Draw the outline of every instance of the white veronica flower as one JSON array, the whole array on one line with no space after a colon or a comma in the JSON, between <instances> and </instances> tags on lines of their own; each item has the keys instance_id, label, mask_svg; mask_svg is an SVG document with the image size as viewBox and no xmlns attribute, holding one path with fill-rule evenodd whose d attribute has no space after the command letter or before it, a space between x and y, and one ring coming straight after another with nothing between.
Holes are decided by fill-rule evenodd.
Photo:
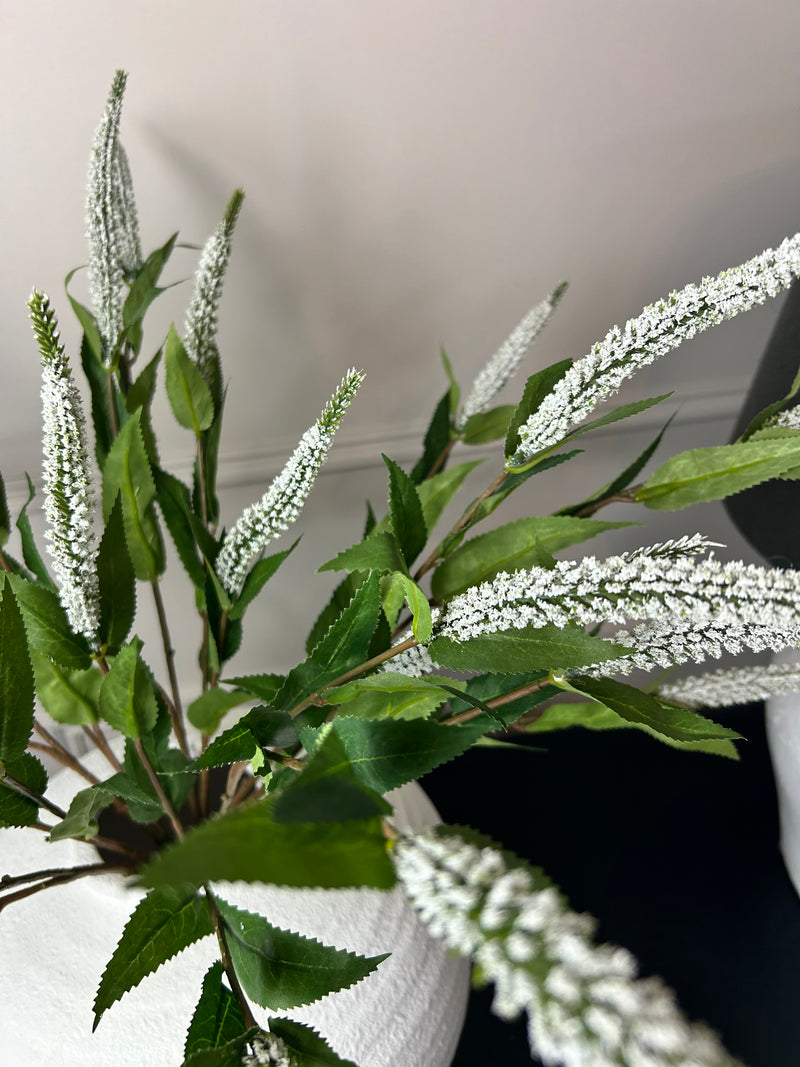
<instances>
[{"instance_id":1,"label":"white veronica flower","mask_svg":"<svg viewBox=\"0 0 800 1067\"><path fill-rule=\"evenodd\" d=\"M666 682L659 687L658 696L692 708L711 707L727 707L761 701L777 695L800 692L800 665L774 663L766 665L757 665L710 672Z\"/></svg>"},{"instance_id":2,"label":"white veronica flower","mask_svg":"<svg viewBox=\"0 0 800 1067\"><path fill-rule=\"evenodd\" d=\"M124 277L131 282L143 264L138 218L133 185L127 154L121 143L117 140L116 149L114 184L114 203L119 260Z\"/></svg>"},{"instance_id":3,"label":"white veronica flower","mask_svg":"<svg viewBox=\"0 0 800 1067\"><path fill-rule=\"evenodd\" d=\"M242 1067L258 1067L265 1064L275 1067L295 1067L297 1061L291 1055L285 1043L276 1036L265 1032L260 1035L256 1035L250 1042L253 1049L253 1054L244 1056L241 1061Z\"/></svg>"},{"instance_id":4,"label":"white veronica flower","mask_svg":"<svg viewBox=\"0 0 800 1067\"><path fill-rule=\"evenodd\" d=\"M316 421L303 436L291 457L260 500L247 508L226 535L217 560L217 572L226 590L233 595L237 591L255 557L295 521L312 488L315 479L328 454L336 430L364 378L363 372L351 369L344 377L339 387Z\"/></svg>"},{"instance_id":5,"label":"white veronica flower","mask_svg":"<svg viewBox=\"0 0 800 1067\"><path fill-rule=\"evenodd\" d=\"M603 400L615 393L624 381L638 370L697 334L775 296L800 275L800 233L784 240L777 250L769 249L740 266L724 271L716 278L705 278L698 284L691 284L644 310L637 318L629 320L623 330L616 326L581 359L576 361L520 429L518 449L506 464L510 469L521 466L539 452L555 447Z\"/></svg>"},{"instance_id":6,"label":"white veronica flower","mask_svg":"<svg viewBox=\"0 0 800 1067\"><path fill-rule=\"evenodd\" d=\"M769 418L764 424L762 429L777 428L795 430L800 430L800 404L785 410L777 413Z\"/></svg>"},{"instance_id":7,"label":"white veronica flower","mask_svg":"<svg viewBox=\"0 0 800 1067\"><path fill-rule=\"evenodd\" d=\"M475 379L468 393L456 425L457 430L462 430L470 417L487 409L494 398L517 370L532 342L545 326L567 287L565 281L555 288L548 296L533 307L490 359Z\"/></svg>"},{"instance_id":8,"label":"white veronica flower","mask_svg":"<svg viewBox=\"0 0 800 1067\"><path fill-rule=\"evenodd\" d=\"M394 858L398 878L429 931L455 951L473 960L479 977L495 985L493 1011L507 1020L527 1011L531 1052L549 1067L719 1067L734 1067L738 1062L725 1051L714 1034L702 1024L688 1022L677 1007L673 995L658 978L637 979L635 959L622 947L594 944L595 919L570 911L557 891L540 875L511 861L499 849L475 846L445 828L396 840Z\"/></svg>"},{"instance_id":9,"label":"white veronica flower","mask_svg":"<svg viewBox=\"0 0 800 1067\"><path fill-rule=\"evenodd\" d=\"M46 536L60 588L60 598L72 629L94 643L99 622L99 592L96 563L97 543L93 528L95 497L86 443L85 424L79 392L71 373L64 349L60 342L57 321L46 294L34 290L28 302L34 331L40 348L43 370L41 395L43 408L43 459L44 509L49 524Z\"/></svg>"},{"instance_id":10,"label":"white veronica flower","mask_svg":"<svg viewBox=\"0 0 800 1067\"><path fill-rule=\"evenodd\" d=\"M242 190L236 190L228 204L222 219L204 246L194 278L193 291L185 325L185 350L207 380L209 372L209 365L216 353L217 310L221 296L223 283L231 252L233 232L244 197Z\"/></svg>"},{"instance_id":11,"label":"white veronica flower","mask_svg":"<svg viewBox=\"0 0 800 1067\"><path fill-rule=\"evenodd\" d=\"M120 244L120 221L123 216L130 217L130 209L124 209L121 193L125 162L120 166L118 138L123 98L127 77L125 72L117 71L110 92L106 108L96 131L90 161L86 214L87 238L89 249L88 278L92 305L102 342L104 364L109 364L123 328L122 311L122 296L123 268ZM128 260L131 254L130 240L124 241Z\"/></svg>"}]
</instances>

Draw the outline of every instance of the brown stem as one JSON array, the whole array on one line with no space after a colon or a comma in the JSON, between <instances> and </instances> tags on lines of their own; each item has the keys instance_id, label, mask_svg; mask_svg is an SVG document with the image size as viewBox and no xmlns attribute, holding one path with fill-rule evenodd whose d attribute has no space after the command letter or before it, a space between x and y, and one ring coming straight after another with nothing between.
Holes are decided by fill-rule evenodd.
<instances>
[{"instance_id":1,"label":"brown stem","mask_svg":"<svg viewBox=\"0 0 800 1067\"><path fill-rule=\"evenodd\" d=\"M53 826L42 822L38 819L37 821L27 824L27 828L35 829L46 833L50 833L54 828Z\"/></svg>"},{"instance_id":2,"label":"brown stem","mask_svg":"<svg viewBox=\"0 0 800 1067\"><path fill-rule=\"evenodd\" d=\"M113 838L109 838L101 835L97 835L86 841L96 847L115 852L126 856L138 862L145 862L148 858L147 852L132 848Z\"/></svg>"},{"instance_id":3,"label":"brown stem","mask_svg":"<svg viewBox=\"0 0 800 1067\"><path fill-rule=\"evenodd\" d=\"M531 694L549 685L549 678L543 678L497 697L487 702L487 706L493 709L503 706L523 697ZM469 721L484 713L480 708L471 708L442 721L442 725L452 726Z\"/></svg>"},{"instance_id":4,"label":"brown stem","mask_svg":"<svg viewBox=\"0 0 800 1067\"><path fill-rule=\"evenodd\" d=\"M152 765L140 739L134 739L134 746L145 770L171 824L178 840L183 839L184 833L182 825L176 814L168 797Z\"/></svg>"},{"instance_id":5,"label":"brown stem","mask_svg":"<svg viewBox=\"0 0 800 1067\"><path fill-rule=\"evenodd\" d=\"M250 762L246 760L235 763L230 766L226 783L225 790L221 798L220 807L220 813L226 812L231 806L243 776Z\"/></svg>"},{"instance_id":6,"label":"brown stem","mask_svg":"<svg viewBox=\"0 0 800 1067\"><path fill-rule=\"evenodd\" d=\"M508 476L508 472L503 471L497 477L470 506L452 528L445 537L449 537L466 527L482 502L487 499L497 491ZM440 541L426 560L417 571L414 576L414 581L419 582L420 578L437 564L439 560L439 554L443 541Z\"/></svg>"},{"instance_id":7,"label":"brown stem","mask_svg":"<svg viewBox=\"0 0 800 1067\"><path fill-rule=\"evenodd\" d=\"M98 724L93 724L91 727L86 725L82 727L85 734L92 742L100 750L117 773L121 773L123 769L122 765L115 755Z\"/></svg>"},{"instance_id":8,"label":"brown stem","mask_svg":"<svg viewBox=\"0 0 800 1067\"><path fill-rule=\"evenodd\" d=\"M393 647L337 677L326 685L325 688L331 688L345 683L373 668L402 652L419 644L415 638L411 637L405 641ZM316 691L303 701L290 710L289 714L294 718L308 707L315 703L319 698L319 691Z\"/></svg>"},{"instance_id":9,"label":"brown stem","mask_svg":"<svg viewBox=\"0 0 800 1067\"><path fill-rule=\"evenodd\" d=\"M236 974L230 954L225 932L224 923L215 899L207 884L204 888L207 897L210 914L218 942L222 963L232 992L240 1006L246 1026L249 1028L257 1025L246 997Z\"/></svg>"},{"instance_id":10,"label":"brown stem","mask_svg":"<svg viewBox=\"0 0 800 1067\"><path fill-rule=\"evenodd\" d=\"M588 517L594 514L603 507L614 502L635 503L635 492L642 486L636 486L618 493L612 494L593 503L590 503L575 513L575 517Z\"/></svg>"},{"instance_id":11,"label":"brown stem","mask_svg":"<svg viewBox=\"0 0 800 1067\"><path fill-rule=\"evenodd\" d=\"M77 874L74 870L54 877L39 883L0 898L0 912L9 905L46 889L71 882L83 877L109 873L132 872L129 865L115 865L99 864L92 865L92 869L79 869Z\"/></svg>"},{"instance_id":12,"label":"brown stem","mask_svg":"<svg viewBox=\"0 0 800 1067\"><path fill-rule=\"evenodd\" d=\"M449 441L436 460L426 475L426 479L431 477L440 471L444 465L450 453L457 442L458 438L453 437Z\"/></svg>"},{"instance_id":13,"label":"brown stem","mask_svg":"<svg viewBox=\"0 0 800 1067\"><path fill-rule=\"evenodd\" d=\"M174 663L175 651L172 645L168 625L167 617L159 583L154 579L151 584L155 601L166 661L172 695L172 705L170 709L170 715L177 740L182 752L187 758L191 758L191 753L189 748L185 730L177 676Z\"/></svg>"},{"instance_id":14,"label":"brown stem","mask_svg":"<svg viewBox=\"0 0 800 1067\"><path fill-rule=\"evenodd\" d=\"M12 573L12 569L4 553L0 550L0 566L4 571L8 573Z\"/></svg>"},{"instance_id":15,"label":"brown stem","mask_svg":"<svg viewBox=\"0 0 800 1067\"><path fill-rule=\"evenodd\" d=\"M35 742L30 742L29 747L48 751L51 756L63 765L72 769L92 785L99 784L101 780L81 764L79 760L71 753L39 722L34 721L34 731L46 741L47 745L41 745Z\"/></svg>"},{"instance_id":16,"label":"brown stem","mask_svg":"<svg viewBox=\"0 0 800 1067\"><path fill-rule=\"evenodd\" d=\"M45 808L60 819L64 819L67 813L57 805L52 802L45 797L28 788L25 784L20 782L9 774L3 773L0 777L0 782L20 795L32 801L41 807Z\"/></svg>"},{"instance_id":17,"label":"brown stem","mask_svg":"<svg viewBox=\"0 0 800 1067\"><path fill-rule=\"evenodd\" d=\"M65 874L84 874L95 873L106 869L107 865L103 863L95 863L70 868L66 867L50 868L19 875L3 875L0 879L0 891L17 886L47 879Z\"/></svg>"}]
</instances>

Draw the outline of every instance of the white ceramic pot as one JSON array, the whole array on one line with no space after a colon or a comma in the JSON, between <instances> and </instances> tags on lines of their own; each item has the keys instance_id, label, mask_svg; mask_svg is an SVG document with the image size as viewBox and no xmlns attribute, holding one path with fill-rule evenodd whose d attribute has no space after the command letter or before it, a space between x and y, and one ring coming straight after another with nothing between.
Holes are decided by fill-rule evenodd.
<instances>
[{"instance_id":1,"label":"white ceramic pot","mask_svg":"<svg viewBox=\"0 0 800 1067\"><path fill-rule=\"evenodd\" d=\"M27 1067L37 1061L65 1067L178 1067L182 1063L185 1034L197 1001L203 975L216 957L216 939L208 936L170 960L108 1010L92 1035L92 1004L101 974L142 891L128 888L120 876L103 876L49 889L8 907L0 916L0 1063L5 1067ZM235 905L267 915L274 924L362 954L393 953L366 981L287 1014L318 1029L339 1054L364 1067L446 1067L451 1063L465 1015L469 968L431 939L410 908L401 890L298 890L240 883L218 883L219 894ZM96 861L93 847L74 841L47 844L44 834L25 828L0 833L0 872L9 874ZM389 794L401 829L422 829L440 821L431 803L416 783ZM84 783L67 769L53 777L47 795L63 807ZM97 752L83 760L101 775L107 770ZM259 1023L272 1013L255 1008Z\"/></svg>"},{"instance_id":2,"label":"white ceramic pot","mask_svg":"<svg viewBox=\"0 0 800 1067\"><path fill-rule=\"evenodd\" d=\"M800 895L800 694L788 694L769 698L765 703L767 736L775 777L778 798L780 822L780 843L785 865L796 890ZM800 663L800 650L788 649L777 654L774 661L778 663Z\"/></svg>"}]
</instances>

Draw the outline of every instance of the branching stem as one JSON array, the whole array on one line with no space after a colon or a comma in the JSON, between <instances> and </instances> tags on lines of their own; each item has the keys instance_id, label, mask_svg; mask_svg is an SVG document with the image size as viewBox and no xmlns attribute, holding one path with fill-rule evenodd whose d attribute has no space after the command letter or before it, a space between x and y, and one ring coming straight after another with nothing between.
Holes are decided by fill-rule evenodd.
<instances>
[{"instance_id":1,"label":"branching stem","mask_svg":"<svg viewBox=\"0 0 800 1067\"><path fill-rule=\"evenodd\" d=\"M246 1026L249 1028L257 1025L246 997L235 972L228 945L223 920L211 889L205 884L204 889L207 897L210 914L218 942L222 963L232 991L242 1011Z\"/></svg>"},{"instance_id":2,"label":"branching stem","mask_svg":"<svg viewBox=\"0 0 800 1067\"><path fill-rule=\"evenodd\" d=\"M135 739L134 743L137 753L170 822L176 837L180 841L184 836L183 827L156 773L140 739Z\"/></svg>"},{"instance_id":3,"label":"branching stem","mask_svg":"<svg viewBox=\"0 0 800 1067\"><path fill-rule=\"evenodd\" d=\"M151 585L156 607L165 655L172 696L172 704L169 708L171 718L177 741L181 750L186 757L190 759L191 755L185 730L177 676L174 663L175 651L172 645L163 598L158 580L152 580Z\"/></svg>"}]
</instances>

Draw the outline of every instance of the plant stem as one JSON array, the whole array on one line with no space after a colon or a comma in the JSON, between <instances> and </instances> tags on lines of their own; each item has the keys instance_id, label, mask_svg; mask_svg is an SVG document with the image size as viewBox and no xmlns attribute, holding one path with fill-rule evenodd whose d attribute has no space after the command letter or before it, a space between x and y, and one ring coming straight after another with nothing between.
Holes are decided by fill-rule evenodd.
<instances>
[{"instance_id":1,"label":"plant stem","mask_svg":"<svg viewBox=\"0 0 800 1067\"><path fill-rule=\"evenodd\" d=\"M207 897L210 914L218 942L222 963L232 991L242 1011L246 1026L249 1028L257 1025L248 1002L235 971L227 942L223 920L212 892L208 886L204 885L204 889Z\"/></svg>"},{"instance_id":2,"label":"plant stem","mask_svg":"<svg viewBox=\"0 0 800 1067\"><path fill-rule=\"evenodd\" d=\"M47 879L65 874L84 874L95 873L106 869L107 863L96 863L72 867L61 867L44 869L20 875L3 875L0 879L0 891L17 886Z\"/></svg>"},{"instance_id":3,"label":"plant stem","mask_svg":"<svg viewBox=\"0 0 800 1067\"><path fill-rule=\"evenodd\" d=\"M122 765L113 752L101 729L98 724L94 724L90 727L86 725L82 727L84 732L89 738L103 754L114 769L119 774L123 769Z\"/></svg>"},{"instance_id":4,"label":"plant stem","mask_svg":"<svg viewBox=\"0 0 800 1067\"><path fill-rule=\"evenodd\" d=\"M35 792L19 781L7 773L3 773L0 777L0 782L20 795L32 801L38 805L45 808L60 819L64 819L67 813L57 805L50 801L45 797Z\"/></svg>"},{"instance_id":5,"label":"plant stem","mask_svg":"<svg viewBox=\"0 0 800 1067\"><path fill-rule=\"evenodd\" d=\"M0 566L4 571L8 573L12 573L12 569L4 553L0 549Z\"/></svg>"},{"instance_id":6,"label":"plant stem","mask_svg":"<svg viewBox=\"0 0 800 1067\"><path fill-rule=\"evenodd\" d=\"M184 834L183 828L161 783L152 765L140 739L135 739L134 743L137 753L159 799L169 819L178 840L183 839Z\"/></svg>"},{"instance_id":7,"label":"plant stem","mask_svg":"<svg viewBox=\"0 0 800 1067\"><path fill-rule=\"evenodd\" d=\"M439 455L426 476L426 479L432 477L442 469L450 453L459 439L456 437L452 437Z\"/></svg>"},{"instance_id":8,"label":"plant stem","mask_svg":"<svg viewBox=\"0 0 800 1067\"><path fill-rule=\"evenodd\" d=\"M113 375L109 372L106 377L107 387L107 396L112 433L115 439L120 430L118 414L116 406L116 391L114 385Z\"/></svg>"},{"instance_id":9,"label":"plant stem","mask_svg":"<svg viewBox=\"0 0 800 1067\"><path fill-rule=\"evenodd\" d=\"M430 555L417 571L414 576L414 581L419 582L420 578L437 564L439 560L439 554L443 541L467 526L480 505L482 503L497 491L509 475L504 469L497 477L470 506L452 528L443 540L438 543Z\"/></svg>"},{"instance_id":10,"label":"plant stem","mask_svg":"<svg viewBox=\"0 0 800 1067\"><path fill-rule=\"evenodd\" d=\"M100 864L92 866L92 869L76 869L31 886L0 898L0 912L9 905L46 889L59 885L66 884L84 877L110 873L130 873L132 868L128 865L115 865Z\"/></svg>"},{"instance_id":11,"label":"plant stem","mask_svg":"<svg viewBox=\"0 0 800 1067\"><path fill-rule=\"evenodd\" d=\"M151 583L159 621L172 695L172 707L170 707L170 715L177 740L181 750L187 758L191 758L191 752L189 748L185 730L177 676L174 663L175 651L172 645L170 636L165 608L159 584L155 579Z\"/></svg>"},{"instance_id":12,"label":"plant stem","mask_svg":"<svg viewBox=\"0 0 800 1067\"><path fill-rule=\"evenodd\" d=\"M65 766L69 767L79 774L92 785L99 784L100 779L90 771L52 735L38 721L34 721L34 731L46 741L47 745L40 745L35 742L30 742L29 747L42 749L49 752L52 757Z\"/></svg>"},{"instance_id":13,"label":"plant stem","mask_svg":"<svg viewBox=\"0 0 800 1067\"><path fill-rule=\"evenodd\" d=\"M344 684L377 666L400 653L410 648L415 647L418 643L415 638L411 637L405 641L393 647L337 677L325 685L325 689ZM315 703L319 698L319 691L316 691L289 711L290 716L295 717L308 707Z\"/></svg>"},{"instance_id":14,"label":"plant stem","mask_svg":"<svg viewBox=\"0 0 800 1067\"><path fill-rule=\"evenodd\" d=\"M201 521L204 527L208 528L208 511L207 498L206 475L201 433L196 433L196 440L198 490L200 498Z\"/></svg>"},{"instance_id":15,"label":"plant stem","mask_svg":"<svg viewBox=\"0 0 800 1067\"><path fill-rule=\"evenodd\" d=\"M611 503L616 502L635 503L634 495L641 486L635 486L618 493L613 494L587 505L574 514L580 518L589 517L594 514L601 508Z\"/></svg>"},{"instance_id":16,"label":"plant stem","mask_svg":"<svg viewBox=\"0 0 800 1067\"><path fill-rule=\"evenodd\" d=\"M533 693L549 685L549 678L546 677L511 691L486 702L487 706L493 709L511 703L516 700ZM441 721L442 725L451 726L469 721L484 713L478 708L471 708Z\"/></svg>"}]
</instances>

